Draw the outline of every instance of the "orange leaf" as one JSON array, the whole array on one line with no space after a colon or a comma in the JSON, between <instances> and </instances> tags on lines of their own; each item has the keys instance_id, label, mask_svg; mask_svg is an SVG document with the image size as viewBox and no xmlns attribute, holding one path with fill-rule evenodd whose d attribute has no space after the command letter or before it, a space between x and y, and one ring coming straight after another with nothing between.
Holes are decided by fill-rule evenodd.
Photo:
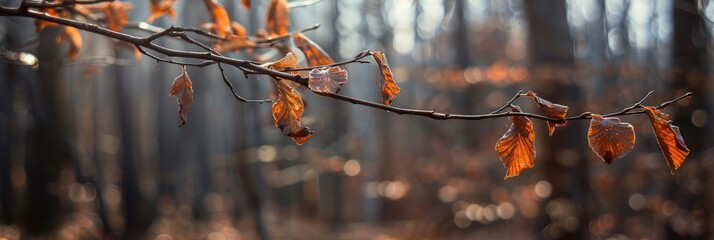
<instances>
[{"instance_id":1,"label":"orange leaf","mask_svg":"<svg viewBox=\"0 0 714 240\"><path fill-rule=\"evenodd\" d=\"M235 22L231 22L231 29L233 33L233 35L241 37L246 37L247 35L247 33L244 27L239 23L234 21Z\"/></svg>"},{"instance_id":2,"label":"orange leaf","mask_svg":"<svg viewBox=\"0 0 714 240\"><path fill-rule=\"evenodd\" d=\"M178 0L151 0L150 5L151 14L148 19L147 21L150 22L164 15L168 15L173 19L177 18L175 12L172 7L176 2Z\"/></svg>"},{"instance_id":3,"label":"orange leaf","mask_svg":"<svg viewBox=\"0 0 714 240\"><path fill-rule=\"evenodd\" d=\"M539 108L544 111L547 117L559 119L564 119L568 111L569 107L562 105L553 103L549 101L539 97L533 92L529 91L527 94L527 96L531 97L536 103ZM566 125L566 122L553 122L549 121L547 122L549 130L549 136L553 135L556 126L562 126Z\"/></svg>"},{"instance_id":4,"label":"orange leaf","mask_svg":"<svg viewBox=\"0 0 714 240\"><path fill-rule=\"evenodd\" d=\"M382 94L382 98L385 105L390 105L396 97L400 91L400 89L394 81L392 72L388 64L387 60L385 56L382 52L377 51L371 53L380 70L383 82L381 82Z\"/></svg>"},{"instance_id":5,"label":"orange leaf","mask_svg":"<svg viewBox=\"0 0 714 240\"><path fill-rule=\"evenodd\" d=\"M287 0L273 0L269 3L266 18L266 22L265 26L267 33L268 37L284 35L289 33L288 26L289 28L289 8Z\"/></svg>"},{"instance_id":6,"label":"orange leaf","mask_svg":"<svg viewBox=\"0 0 714 240\"><path fill-rule=\"evenodd\" d=\"M532 123L526 116L509 116L509 119L512 123L509 129L497 143L495 149L499 154L501 160L504 166L507 170L506 174L503 179L505 179L519 175L524 170L533 167L536 154L534 144L535 136ZM512 111L516 112L520 112L520 108L516 107L512 107Z\"/></svg>"},{"instance_id":7,"label":"orange leaf","mask_svg":"<svg viewBox=\"0 0 714 240\"><path fill-rule=\"evenodd\" d=\"M173 81L170 92L170 97L178 97L177 100L179 107L178 114L179 112L180 123L179 127L185 124L188 116L188 112L191 106L193 99L193 95L192 82L187 74L185 66L183 66L181 75L180 75Z\"/></svg>"},{"instance_id":8,"label":"orange leaf","mask_svg":"<svg viewBox=\"0 0 714 240\"><path fill-rule=\"evenodd\" d=\"M659 145L671 171L671 174L682 165L690 151L684 142L679 127L672 125L669 115L661 112L657 109L653 107L644 107L644 109L649 118L656 136L657 141Z\"/></svg>"},{"instance_id":9,"label":"orange leaf","mask_svg":"<svg viewBox=\"0 0 714 240\"><path fill-rule=\"evenodd\" d=\"M75 60L78 56L80 50L82 46L82 40L81 35L78 29L68 26L64 26L62 31L58 36L57 34L56 43L58 44L62 43L66 39L70 40L69 41L70 48L67 54L68 59Z\"/></svg>"},{"instance_id":10,"label":"orange leaf","mask_svg":"<svg viewBox=\"0 0 714 240\"><path fill-rule=\"evenodd\" d=\"M275 126L280 128L283 134L292 137L296 144L301 145L310 138L313 133L308 127L302 127L300 119L304 110L304 104L299 93L289 84L287 80L277 80L275 81L278 91L278 98L272 106L272 114L275 121ZM284 70L290 68L297 68L298 59L290 52L288 52L285 57L275 62L266 64L266 67L277 70Z\"/></svg>"},{"instance_id":11,"label":"orange leaf","mask_svg":"<svg viewBox=\"0 0 714 240\"><path fill-rule=\"evenodd\" d=\"M107 28L113 31L121 31L124 25L128 22L128 18L127 11L131 9L134 6L130 3L126 2L120 2L112 2L108 3L104 9L105 16L107 19Z\"/></svg>"},{"instance_id":12,"label":"orange leaf","mask_svg":"<svg viewBox=\"0 0 714 240\"><path fill-rule=\"evenodd\" d=\"M250 0L242 0L242 5L246 10L250 8Z\"/></svg>"},{"instance_id":13,"label":"orange leaf","mask_svg":"<svg viewBox=\"0 0 714 240\"><path fill-rule=\"evenodd\" d=\"M320 68L314 69L309 72L309 80L308 85L311 90L315 92L326 93L331 93L333 94L338 92L343 84L348 80L348 72L338 67L324 67Z\"/></svg>"},{"instance_id":14,"label":"orange leaf","mask_svg":"<svg viewBox=\"0 0 714 240\"><path fill-rule=\"evenodd\" d=\"M620 122L620 118L612 117L604 118L600 115L596 114L592 114L592 118L588 132L588 144L595 153L609 165L615 158L621 158L623 157L633 150L636 139L633 126L628 123Z\"/></svg>"},{"instance_id":15,"label":"orange leaf","mask_svg":"<svg viewBox=\"0 0 714 240\"><path fill-rule=\"evenodd\" d=\"M304 110L304 104L299 93L288 84L286 80L277 80L275 81L278 91L278 98L272 106L272 114L275 122L275 126L280 128L283 134L292 137L296 144L300 145L307 141L312 136L313 132L307 127L302 127L300 119Z\"/></svg>"},{"instance_id":16,"label":"orange leaf","mask_svg":"<svg viewBox=\"0 0 714 240\"><path fill-rule=\"evenodd\" d=\"M221 4L215 0L204 0L204 3L210 14L213 20L213 32L222 37L227 36L225 35L231 34L231 23L227 12Z\"/></svg>"},{"instance_id":17,"label":"orange leaf","mask_svg":"<svg viewBox=\"0 0 714 240\"><path fill-rule=\"evenodd\" d=\"M283 70L291 68L297 68L298 60L296 56L291 52L288 52L285 57L277 61L270 63L267 64L267 67L271 68L275 70Z\"/></svg>"},{"instance_id":18,"label":"orange leaf","mask_svg":"<svg viewBox=\"0 0 714 240\"><path fill-rule=\"evenodd\" d=\"M320 48L317 44L309 39L301 33L298 33L293 36L295 46L299 48L302 51L306 58L309 66L317 66L333 64L334 62L324 50Z\"/></svg>"}]
</instances>

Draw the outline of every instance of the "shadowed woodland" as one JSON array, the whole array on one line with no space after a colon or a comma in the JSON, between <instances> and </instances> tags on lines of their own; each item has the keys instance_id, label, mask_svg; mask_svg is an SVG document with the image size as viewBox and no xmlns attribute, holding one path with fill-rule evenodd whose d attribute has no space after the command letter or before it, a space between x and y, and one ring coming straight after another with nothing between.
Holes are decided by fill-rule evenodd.
<instances>
[{"instance_id":1,"label":"shadowed woodland","mask_svg":"<svg viewBox=\"0 0 714 240\"><path fill-rule=\"evenodd\" d=\"M36 1L0 0L0 239L542 239L714 239L714 158L712 117L714 70L714 4L707 0L656 1L652 0L394 0L304 1L264 0L223 1L151 0L98 1L87 4L88 14L73 6L84 1ZM59 7L78 19L133 36L158 36L149 43L184 51L202 51L217 56L245 60L244 65L201 61L185 56L170 58L155 50L80 28L75 36L49 20L39 32L40 18L23 11L60 15L46 4L74 3ZM528 116L535 165L513 171L499 146L509 133L522 133L526 114L539 114L561 104L567 106L561 115ZM593 152L591 122L619 129L615 134L631 132L630 145L616 145L625 154ZM673 132L672 141L689 149L676 167L655 123L660 110L673 121L661 125ZM293 87L305 106L296 123L276 113L275 106L290 100ZM305 37L321 47L337 64L318 69L307 51L301 48ZM215 6L222 6L231 21L241 24L226 32L250 37L227 44ZM90 7L109 3L127 3L125 21L113 22L109 12ZM343 80L336 85L314 87L310 81L318 77ZM171 26L207 30L169 32ZM276 2L288 3L288 12L279 13ZM197 45L180 36L180 32L199 40ZM285 27L284 33L274 34L274 26ZM608 118L607 113L614 113L623 124ZM390 81L398 87L384 93ZM484 118L468 118L482 113Z\"/></svg>"}]
</instances>

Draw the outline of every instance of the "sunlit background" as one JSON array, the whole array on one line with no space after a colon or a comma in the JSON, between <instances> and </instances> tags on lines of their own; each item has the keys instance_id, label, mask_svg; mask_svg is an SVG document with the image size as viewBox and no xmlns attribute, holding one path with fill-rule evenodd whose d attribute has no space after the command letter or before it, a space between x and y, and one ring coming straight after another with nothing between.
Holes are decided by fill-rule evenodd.
<instances>
[{"instance_id":1,"label":"sunlit background","mask_svg":"<svg viewBox=\"0 0 714 240\"><path fill-rule=\"evenodd\" d=\"M168 97L171 81L181 73L178 66L157 63L146 56L137 62L126 46L97 35L82 32L85 42L77 61L65 60L66 45L55 45L56 28L35 33L33 19L0 17L0 116L0 238L43 237L50 239L584 239L714 239L714 160L712 110L714 4L707 0L568 0L564 1L486 0L327 0L291 11L292 31L320 22L321 28L305 33L338 60L348 60L364 49L385 51L401 90L393 106L468 114L488 113L502 105L519 90L532 90L550 101L570 106L571 115L583 112L610 113L631 105L653 89L656 94L645 103L653 106L692 90L696 96L665 109L680 128L691 153L676 175L671 175L645 115L621 117L636 128L637 141L634 152L607 165L588 149L586 134L589 121L571 121L549 138L545 122L535 121L537 155L534 168L504 182L505 170L494 149L495 142L508 130L508 119L439 121L415 116L404 116L325 98L301 89L307 106L302 122L317 132L312 139L300 147L274 127L269 104L237 103L223 83L217 66L187 69L194 84L195 98L187 124L179 129L176 100ZM340 93L372 101L380 102L378 68L373 64L349 64L349 81ZM250 99L267 98L273 91L272 79L255 75L247 79L238 69L227 69L238 93ZM153 24L196 27L211 20L200 2L181 0L176 4L178 19L160 18ZM232 17L253 33L262 28L268 1L254 0L250 12L243 9L238 1L221 1ZM149 16L148 0L135 0L129 19L136 24ZM26 66L31 57L7 57L15 52L31 53L39 59L39 66ZM160 44L180 49L193 49L178 41L162 38ZM515 103L531 113L539 110L525 98ZM275 51L259 50L253 56L280 58ZM3 0L3 6L17 6L18 0ZM228 54L238 58L250 58L246 52ZM147 33L129 28L124 31L140 36Z\"/></svg>"}]
</instances>

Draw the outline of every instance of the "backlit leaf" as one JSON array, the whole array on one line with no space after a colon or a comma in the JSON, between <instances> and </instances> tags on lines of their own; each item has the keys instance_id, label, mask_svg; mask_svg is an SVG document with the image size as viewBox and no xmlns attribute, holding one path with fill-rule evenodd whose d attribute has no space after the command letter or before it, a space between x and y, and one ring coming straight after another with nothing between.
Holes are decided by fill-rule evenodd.
<instances>
[{"instance_id":1,"label":"backlit leaf","mask_svg":"<svg viewBox=\"0 0 714 240\"><path fill-rule=\"evenodd\" d=\"M82 46L82 40L81 35L78 29L68 26L64 26L62 31L60 33L56 38L56 43L58 44L62 43L66 38L69 42L70 49L67 53L67 58L71 60L75 60L78 56L80 50Z\"/></svg>"},{"instance_id":2,"label":"backlit leaf","mask_svg":"<svg viewBox=\"0 0 714 240\"><path fill-rule=\"evenodd\" d=\"M275 81L278 92L278 99L272 104L272 114L275 122L275 126L280 128L283 134L292 137L295 142L299 145L301 145L311 137L313 132L307 127L301 127L301 119L304 109L304 104L299 93L289 84L287 80L281 80L279 79ZM290 52L288 52L285 57L275 62L266 64L266 67L277 70L283 70L297 67L298 59Z\"/></svg>"},{"instance_id":3,"label":"backlit leaf","mask_svg":"<svg viewBox=\"0 0 714 240\"><path fill-rule=\"evenodd\" d=\"M278 99L272 104L272 114L275 122L275 126L281 129L281 132L285 135L292 137L296 144L300 145L307 141L312 136L313 132L307 127L301 126L301 119L304 109L304 105L299 93L287 83L287 80L277 80L275 81L278 91Z\"/></svg>"},{"instance_id":4,"label":"backlit leaf","mask_svg":"<svg viewBox=\"0 0 714 240\"><path fill-rule=\"evenodd\" d=\"M107 28L113 31L117 31L117 32L121 31L124 26L128 22L128 18L127 11L131 9L133 6L132 4L127 2L116 1L114 2L109 2L104 9L105 16L107 20Z\"/></svg>"},{"instance_id":5,"label":"backlit leaf","mask_svg":"<svg viewBox=\"0 0 714 240\"><path fill-rule=\"evenodd\" d=\"M549 101L539 97L533 92L529 91L527 94L527 96L531 97L536 103L539 108L544 111L547 117L559 119L564 119L568 111L569 107L562 105L553 103ZM549 130L549 136L553 135L556 126L562 126L566 125L566 122L555 122L547 121L548 126Z\"/></svg>"},{"instance_id":6,"label":"backlit leaf","mask_svg":"<svg viewBox=\"0 0 714 240\"><path fill-rule=\"evenodd\" d=\"M301 33L293 35L294 44L302 51L306 58L309 66L317 66L333 64L334 62L324 50L319 47L316 43L312 41Z\"/></svg>"},{"instance_id":7,"label":"backlit leaf","mask_svg":"<svg viewBox=\"0 0 714 240\"><path fill-rule=\"evenodd\" d=\"M213 24L210 25L213 32L222 37L224 37L231 34L232 29L231 28L231 23L227 12L221 4L215 0L204 0L204 3L210 14L213 21Z\"/></svg>"},{"instance_id":8,"label":"backlit leaf","mask_svg":"<svg viewBox=\"0 0 714 240\"><path fill-rule=\"evenodd\" d=\"M176 2L178 0L151 0L150 3L150 8L151 14L148 19L147 21L150 22L164 15L167 15L173 19L177 18L175 12L172 7Z\"/></svg>"},{"instance_id":9,"label":"backlit leaf","mask_svg":"<svg viewBox=\"0 0 714 240\"><path fill-rule=\"evenodd\" d=\"M348 72L338 67L324 67L320 68L312 69L309 73L309 87L312 91L316 92L325 93L331 93L333 94L338 92L343 84L348 80Z\"/></svg>"},{"instance_id":10,"label":"backlit leaf","mask_svg":"<svg viewBox=\"0 0 714 240\"><path fill-rule=\"evenodd\" d=\"M534 144L535 136L532 123L526 116L509 116L509 119L512 123L509 129L496 144L495 150L497 151L504 166L507 170L506 174L503 179L505 179L519 175L524 170L533 167L536 154ZM516 112L520 112L520 108L516 107L512 107L512 111Z\"/></svg>"},{"instance_id":11,"label":"backlit leaf","mask_svg":"<svg viewBox=\"0 0 714 240\"><path fill-rule=\"evenodd\" d=\"M170 97L177 97L177 101L179 105L178 113L180 119L180 123L179 127L184 125L187 122L188 112L191 106L193 99L193 95L192 82L187 74L185 66L182 69L182 73L173 81L170 92Z\"/></svg>"},{"instance_id":12,"label":"backlit leaf","mask_svg":"<svg viewBox=\"0 0 714 240\"><path fill-rule=\"evenodd\" d=\"M288 34L289 32L288 28L289 26L289 8L287 0L271 0L268 6L266 17L266 22L265 27L267 32L267 36L270 37Z\"/></svg>"},{"instance_id":13,"label":"backlit leaf","mask_svg":"<svg viewBox=\"0 0 714 240\"><path fill-rule=\"evenodd\" d=\"M285 57L277 61L270 63L267 64L267 67L277 70L283 70L293 68L297 68L298 60L296 56L291 52L288 52Z\"/></svg>"},{"instance_id":14,"label":"backlit leaf","mask_svg":"<svg viewBox=\"0 0 714 240\"><path fill-rule=\"evenodd\" d=\"M636 139L633 126L628 123L622 122L617 117L610 117L604 118L600 115L596 114L592 114L592 118L588 132L588 144L595 153L609 165L615 158L621 158L623 157L633 150Z\"/></svg>"},{"instance_id":15,"label":"backlit leaf","mask_svg":"<svg viewBox=\"0 0 714 240\"><path fill-rule=\"evenodd\" d=\"M388 64L386 57L382 52L376 51L377 52L372 52L372 56L379 67L382 78L381 86L382 94L382 99L385 105L390 105L396 97L400 91L400 89L394 81L392 72Z\"/></svg>"},{"instance_id":16,"label":"backlit leaf","mask_svg":"<svg viewBox=\"0 0 714 240\"><path fill-rule=\"evenodd\" d=\"M684 142L678 127L672 124L668 114L663 113L659 110L653 107L644 107L644 109L649 118L656 136L657 141L660 147L672 174L682 165L690 151Z\"/></svg>"}]
</instances>

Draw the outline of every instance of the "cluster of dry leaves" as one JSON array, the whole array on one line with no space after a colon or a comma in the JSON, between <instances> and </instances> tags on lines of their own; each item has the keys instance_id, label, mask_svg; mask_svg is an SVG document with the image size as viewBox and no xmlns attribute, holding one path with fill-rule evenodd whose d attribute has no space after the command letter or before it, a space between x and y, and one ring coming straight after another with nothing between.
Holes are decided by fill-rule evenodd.
<instances>
[{"instance_id":1,"label":"cluster of dry leaves","mask_svg":"<svg viewBox=\"0 0 714 240\"><path fill-rule=\"evenodd\" d=\"M307 86L313 92L325 95L336 94L347 81L349 74L342 66L336 65L334 60L314 42L301 33L289 34L289 13L291 7L286 0L271 0L268 6L265 22L265 29L254 36L248 36L244 27L237 22L231 20L223 6L217 0L203 0L212 20L202 26L222 39L212 47L218 52L237 51L254 48L258 42L287 36L305 57L309 71L306 76L309 80ZM507 170L505 178L516 176L526 169L533 167L536 151L534 144L535 136L532 122L524 115L513 115L508 117L512 123L509 129L497 143L495 148ZM616 158L622 158L634 148L635 138L634 128L629 123L621 122L618 118L591 114L591 123L588 132L588 142L593 151L608 164ZM272 114L275 126L299 145L307 141L313 134L309 127L302 126L301 119L305 107L300 94L296 89L299 85L289 80L275 78L277 97L272 106ZM650 119L658 142L672 173L681 165L689 152L683 140L678 127L673 125L667 114L662 113L656 107L642 107ZM46 14L58 17L68 18L77 14L90 18L96 14L103 13L106 27L113 31L120 31L128 21L127 12L133 6L129 3L118 1L113 1L87 5L73 5L63 8L46 8L40 9ZM381 76L380 84L383 104L390 106L400 90L393 79L393 75L384 53L376 51L364 51L356 55L355 60L371 56L379 68ZM180 125L185 125L193 97L192 84L184 66L181 73L174 81L169 94L178 98ZM531 98L546 116L560 121L547 121L550 136L554 134L556 126L565 126L568 107L545 100L531 91L523 95ZM58 43L68 41L71 47L67 55L71 60L76 58L83 43L78 29L64 26L57 38ZM277 71L286 71L292 74L300 74L300 71L290 71L299 68L299 62L295 53L288 51L282 59L261 65ZM147 20L150 22L164 15L175 18L173 7L177 0L150 0L151 14ZM36 25L38 30L48 26L57 26L56 23L39 20ZM250 9L250 0L243 0L242 4L246 9ZM521 112L519 107L511 105L511 112Z\"/></svg>"},{"instance_id":2,"label":"cluster of dry leaves","mask_svg":"<svg viewBox=\"0 0 714 240\"><path fill-rule=\"evenodd\" d=\"M525 116L516 115L508 117L512 123L509 129L497 143L495 148L507 170L504 179L519 175L523 170L533 167L536 154L534 143L535 137L532 122ZM614 159L623 157L633 150L636 138L633 126L628 123L622 122L616 117L604 117L598 114L590 114L591 122L588 131L588 143L591 148L605 163L610 164ZM689 152L684 142L678 127L673 125L667 114L661 112L656 107L644 106L643 108L652 125L659 145L672 173L681 166ZM568 107L548 101L539 97L532 91L524 95L532 98L538 106L548 117L562 120L558 122L547 121L550 136L554 133L555 126L562 126L566 124L565 117L567 113ZM511 112L520 112L520 107L511 105Z\"/></svg>"}]
</instances>

